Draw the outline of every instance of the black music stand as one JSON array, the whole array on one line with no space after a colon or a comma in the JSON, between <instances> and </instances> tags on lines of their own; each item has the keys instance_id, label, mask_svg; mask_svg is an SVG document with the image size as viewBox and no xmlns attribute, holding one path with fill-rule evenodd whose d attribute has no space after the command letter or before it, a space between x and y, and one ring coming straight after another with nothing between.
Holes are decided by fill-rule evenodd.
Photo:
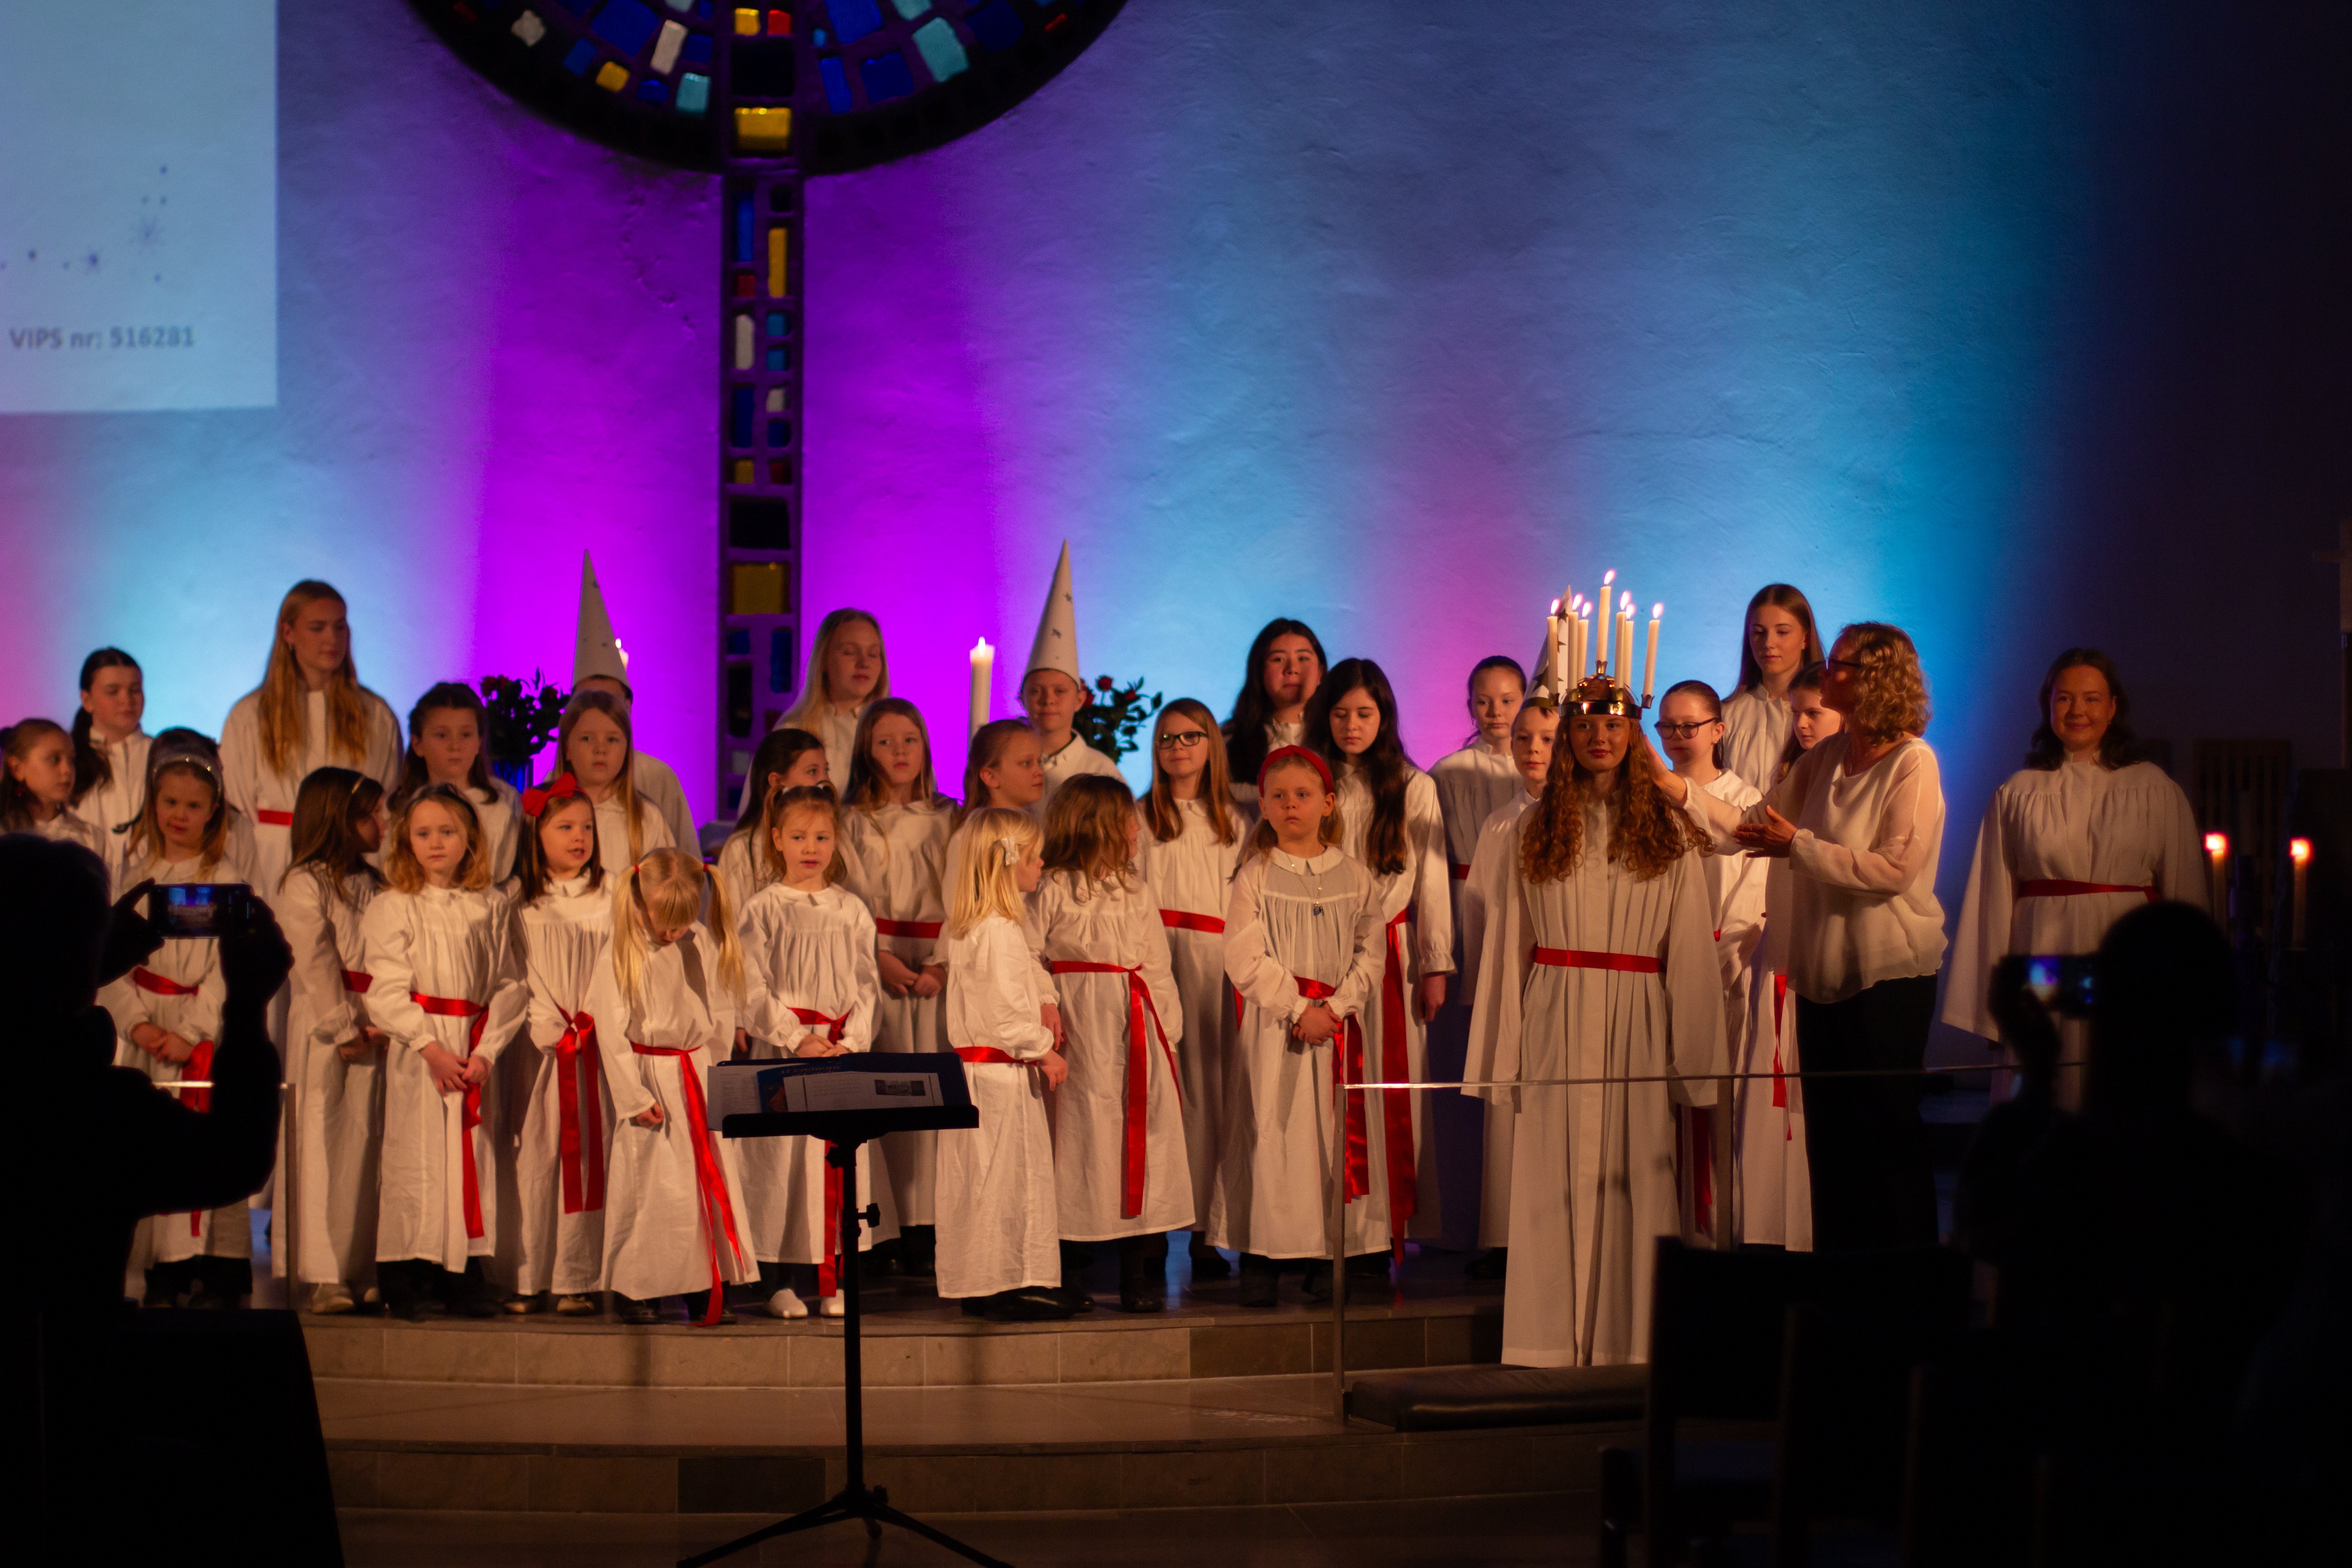
<instances>
[{"instance_id":1,"label":"black music stand","mask_svg":"<svg viewBox=\"0 0 2352 1568\"><path fill-rule=\"evenodd\" d=\"M950 1053L898 1054L856 1053L842 1057L730 1064L712 1069L712 1100L724 1135L732 1138L803 1135L826 1140L828 1163L841 1169L839 1232L842 1263L846 1479L843 1490L818 1506L679 1562L678 1568L698 1568L775 1537L850 1520L864 1521L868 1536L878 1537L885 1522L910 1531L986 1568L1010 1566L889 1506L886 1489L867 1487L864 1475L856 1152L862 1143L892 1131L977 1128L979 1121L958 1058ZM752 1082L759 1086L752 1102L762 1107L814 1098L835 1101L838 1109L724 1110L725 1103L742 1103ZM931 1079L921 1103L888 1107L891 1088L908 1086L919 1077ZM822 1086L836 1093L796 1093L785 1085L793 1079L843 1080ZM801 1091L820 1090L814 1082L798 1085Z\"/></svg>"}]
</instances>

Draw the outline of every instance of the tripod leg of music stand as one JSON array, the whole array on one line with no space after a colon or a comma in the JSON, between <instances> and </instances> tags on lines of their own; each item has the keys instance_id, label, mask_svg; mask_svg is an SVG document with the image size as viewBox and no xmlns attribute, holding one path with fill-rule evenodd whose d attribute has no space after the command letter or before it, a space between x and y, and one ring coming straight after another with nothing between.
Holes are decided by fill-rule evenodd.
<instances>
[{"instance_id":1,"label":"tripod leg of music stand","mask_svg":"<svg viewBox=\"0 0 2352 1568\"><path fill-rule=\"evenodd\" d=\"M700 1568L777 1537L849 1520L859 1515L842 1494L836 1496L817 1506L678 1562L677 1568Z\"/></svg>"},{"instance_id":2,"label":"tripod leg of music stand","mask_svg":"<svg viewBox=\"0 0 2352 1568\"><path fill-rule=\"evenodd\" d=\"M1007 1564L929 1525L886 1504L877 1504L868 1518L889 1523L910 1531L984 1568L1012 1568Z\"/></svg>"}]
</instances>

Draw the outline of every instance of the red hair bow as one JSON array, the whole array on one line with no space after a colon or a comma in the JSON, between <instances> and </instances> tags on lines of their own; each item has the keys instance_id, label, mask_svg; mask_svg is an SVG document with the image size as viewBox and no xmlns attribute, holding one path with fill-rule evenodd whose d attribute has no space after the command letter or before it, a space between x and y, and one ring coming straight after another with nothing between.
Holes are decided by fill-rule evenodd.
<instances>
[{"instance_id":1,"label":"red hair bow","mask_svg":"<svg viewBox=\"0 0 2352 1568\"><path fill-rule=\"evenodd\" d=\"M1327 794L1335 792L1335 785L1328 767L1321 756L1312 750L1300 745L1288 745L1278 748L1267 755L1259 771L1257 781L1259 790L1263 795L1265 779L1276 764L1297 760L1307 763L1318 776Z\"/></svg>"},{"instance_id":2,"label":"red hair bow","mask_svg":"<svg viewBox=\"0 0 2352 1568\"><path fill-rule=\"evenodd\" d=\"M555 802L580 795L582 792L572 773L565 772L550 780L546 785L525 790L521 796L521 807L526 816L537 821L550 805Z\"/></svg>"}]
</instances>

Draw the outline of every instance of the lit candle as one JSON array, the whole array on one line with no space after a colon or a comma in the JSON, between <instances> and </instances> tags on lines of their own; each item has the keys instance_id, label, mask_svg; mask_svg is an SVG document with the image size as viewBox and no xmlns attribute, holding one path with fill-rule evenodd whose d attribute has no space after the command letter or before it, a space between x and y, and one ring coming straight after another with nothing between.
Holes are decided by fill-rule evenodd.
<instances>
[{"instance_id":1,"label":"lit candle","mask_svg":"<svg viewBox=\"0 0 2352 1568\"><path fill-rule=\"evenodd\" d=\"M1594 609L1594 675L1608 673L1612 657L1610 615L1613 608L1612 586L1617 574L1612 569L1604 574L1601 595Z\"/></svg>"},{"instance_id":2,"label":"lit candle","mask_svg":"<svg viewBox=\"0 0 2352 1568\"><path fill-rule=\"evenodd\" d=\"M1588 626L1580 612L1580 600L1571 607L1570 620L1571 651L1568 667L1572 675L1570 682L1562 685L1554 696L1564 701L1569 694L1569 685L1582 678L1585 672Z\"/></svg>"},{"instance_id":3,"label":"lit candle","mask_svg":"<svg viewBox=\"0 0 2352 1568\"><path fill-rule=\"evenodd\" d=\"M988 721L991 709L993 649L982 637L970 653L971 668L969 738Z\"/></svg>"},{"instance_id":4,"label":"lit candle","mask_svg":"<svg viewBox=\"0 0 2352 1568\"><path fill-rule=\"evenodd\" d=\"M1563 605L1561 600L1554 600L1548 616L1546 637L1538 679L1558 691L1564 650L1560 639L1560 631Z\"/></svg>"},{"instance_id":5,"label":"lit candle","mask_svg":"<svg viewBox=\"0 0 2352 1568\"><path fill-rule=\"evenodd\" d=\"M2292 948L2298 951L2305 949L2307 935L2307 884L2308 868L2313 853L2312 842L2309 838L2298 837L2291 839L2289 847L2293 878L2292 906Z\"/></svg>"},{"instance_id":6,"label":"lit candle","mask_svg":"<svg viewBox=\"0 0 2352 1568\"><path fill-rule=\"evenodd\" d=\"M1656 690L1654 682L1660 625L1663 610L1663 602L1654 605L1653 613L1648 624L1642 696L1642 700L1646 708L1652 695Z\"/></svg>"},{"instance_id":7,"label":"lit candle","mask_svg":"<svg viewBox=\"0 0 2352 1568\"><path fill-rule=\"evenodd\" d=\"M1630 687L1632 667L1633 607L1630 593L1622 594L1617 619L1617 646L1615 654L1617 675L1620 683Z\"/></svg>"},{"instance_id":8,"label":"lit candle","mask_svg":"<svg viewBox=\"0 0 2352 1568\"><path fill-rule=\"evenodd\" d=\"M2226 868L2230 847L2228 836L2214 830L2204 835L2203 844L2210 861L2211 906L2214 918L2227 928L2229 912Z\"/></svg>"}]
</instances>

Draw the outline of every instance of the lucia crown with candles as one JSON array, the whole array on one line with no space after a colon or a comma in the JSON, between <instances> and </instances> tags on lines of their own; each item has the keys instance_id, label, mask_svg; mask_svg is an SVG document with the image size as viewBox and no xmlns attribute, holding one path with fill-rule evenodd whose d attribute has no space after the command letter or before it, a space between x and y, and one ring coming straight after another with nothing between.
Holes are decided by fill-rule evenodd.
<instances>
[{"instance_id":1,"label":"lucia crown with candles","mask_svg":"<svg viewBox=\"0 0 2352 1568\"><path fill-rule=\"evenodd\" d=\"M1542 668L1535 686L1535 693L1553 699L1564 713L1637 715L1646 710L1653 700L1663 603L1654 605L1649 620L1638 700L1631 679L1637 607L1632 595L1618 585L1613 569L1604 574L1599 601L1585 601L1570 588L1553 603L1548 624Z\"/></svg>"}]
</instances>

